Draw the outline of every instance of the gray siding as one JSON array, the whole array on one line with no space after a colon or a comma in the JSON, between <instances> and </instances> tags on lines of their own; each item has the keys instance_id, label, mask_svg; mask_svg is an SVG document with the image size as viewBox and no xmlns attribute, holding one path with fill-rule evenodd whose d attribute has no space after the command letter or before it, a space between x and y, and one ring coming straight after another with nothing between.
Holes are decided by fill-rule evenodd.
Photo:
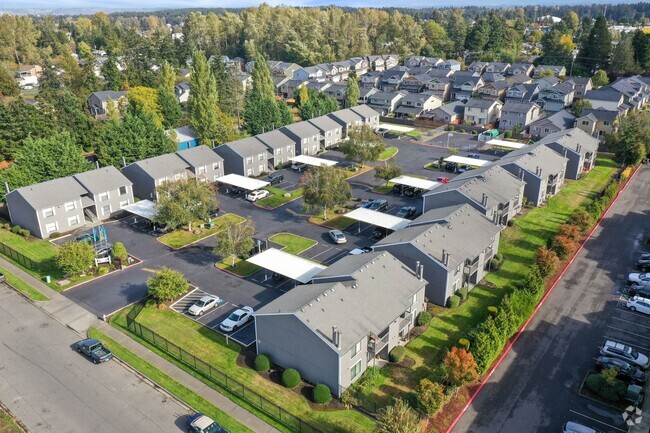
<instances>
[{"instance_id":1,"label":"gray siding","mask_svg":"<svg viewBox=\"0 0 650 433\"><path fill-rule=\"evenodd\" d=\"M125 185L126 190L121 196L119 189L112 190L108 191L108 197L97 194L93 196L93 200L95 203L95 211L93 212L99 220L104 220L108 219L121 211L123 205L132 204L134 201L132 186ZM106 206L110 206L110 208L105 208Z\"/></svg>"},{"instance_id":2,"label":"gray siding","mask_svg":"<svg viewBox=\"0 0 650 433\"><path fill-rule=\"evenodd\" d=\"M37 216L37 212L17 193L16 193L6 195L7 206L9 210L10 219L13 224L17 224L26 229L30 230L31 234L40 238L45 238L44 234L44 230L41 226Z\"/></svg>"},{"instance_id":3,"label":"gray siding","mask_svg":"<svg viewBox=\"0 0 650 433\"><path fill-rule=\"evenodd\" d=\"M542 179L523 169L523 179L526 183L524 189L524 195L528 201L536 206L541 205L544 201L546 194L545 192L546 188L546 182L542 182ZM505 164L501 166L515 176L520 177L520 168L515 164Z\"/></svg>"},{"instance_id":4,"label":"gray siding","mask_svg":"<svg viewBox=\"0 0 650 433\"><path fill-rule=\"evenodd\" d=\"M558 143L555 142L545 143L546 146L568 159L566 167L565 177L572 179L577 180L582 172L584 164L584 159L580 154L573 151L565 150L566 148Z\"/></svg>"},{"instance_id":5,"label":"gray siding","mask_svg":"<svg viewBox=\"0 0 650 433\"><path fill-rule=\"evenodd\" d=\"M121 169L123 174L133 183L133 188L132 195L141 199L155 199L156 180L143 171L137 164L131 164Z\"/></svg>"},{"instance_id":6,"label":"gray siding","mask_svg":"<svg viewBox=\"0 0 650 433\"><path fill-rule=\"evenodd\" d=\"M67 211L64 203L50 207L54 210L54 215L46 217L42 209L34 210L23 198L20 194L13 193L7 195L7 204L10 211L10 218L12 223L19 225L23 228L30 230L31 234L37 237L45 239L49 237L52 233L65 233L85 226L85 220L82 206L80 198L70 201L75 203L75 208ZM68 219L77 216L77 223L71 225ZM47 227L51 224L55 224L56 228L48 232Z\"/></svg>"}]
</instances>

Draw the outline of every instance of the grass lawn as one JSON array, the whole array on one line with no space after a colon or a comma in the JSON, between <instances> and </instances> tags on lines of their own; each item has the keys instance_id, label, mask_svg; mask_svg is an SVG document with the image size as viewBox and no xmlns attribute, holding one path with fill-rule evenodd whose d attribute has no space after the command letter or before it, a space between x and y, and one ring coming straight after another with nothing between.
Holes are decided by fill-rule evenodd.
<instances>
[{"instance_id":1,"label":"grass lawn","mask_svg":"<svg viewBox=\"0 0 650 433\"><path fill-rule=\"evenodd\" d=\"M176 397L200 412L205 414L220 424L229 431L234 432L253 433L253 431L235 419L219 408L210 403L188 388L184 386L163 372L131 352L95 328L89 329L89 336L103 341L117 357L158 384Z\"/></svg>"},{"instance_id":2,"label":"grass lawn","mask_svg":"<svg viewBox=\"0 0 650 433\"><path fill-rule=\"evenodd\" d=\"M272 195L254 203L257 205L269 208L275 208L285 204L303 195L303 189L301 188L291 191L287 191L277 188L270 186L268 186L263 189L270 191ZM285 192L291 195L288 197L284 197Z\"/></svg>"},{"instance_id":3,"label":"grass lawn","mask_svg":"<svg viewBox=\"0 0 650 433\"><path fill-rule=\"evenodd\" d=\"M340 208L336 208L330 209L327 212L328 219L325 219L322 212L313 216L308 219L312 223L329 227L336 229L343 230L351 225L356 222L354 219L348 218L343 215L336 214L335 211Z\"/></svg>"},{"instance_id":4,"label":"grass lawn","mask_svg":"<svg viewBox=\"0 0 650 433\"><path fill-rule=\"evenodd\" d=\"M298 255L308 249L318 244L318 242L314 240L304 237L296 235L289 233L278 233L269 238L269 240L275 243L279 244L283 246L283 251L296 255Z\"/></svg>"},{"instance_id":5,"label":"grass lawn","mask_svg":"<svg viewBox=\"0 0 650 433\"><path fill-rule=\"evenodd\" d=\"M559 193L548 201L546 206L529 210L526 214L514 220L514 226L506 228L501 234L499 250L505 257L505 261L501 269L487 275L486 280L496 285L495 289L478 286L471 291L468 300L459 307L452 310L435 306L435 315L428 329L421 335L406 346L406 355L416 361L412 369L396 369L389 366L384 368L382 372L388 377L382 385L366 393L361 400L367 408L381 407L388 402L390 396L395 396L412 391L421 379L432 374L431 366L439 365L446 350L455 344L459 339L467 336L467 332L486 318L488 306L497 305L512 283L521 279L526 273L533 262L538 247L545 245L574 211L593 198L607 183L616 170L616 164L609 159L599 158L596 167L581 181L567 181Z\"/></svg>"},{"instance_id":6,"label":"grass lawn","mask_svg":"<svg viewBox=\"0 0 650 433\"><path fill-rule=\"evenodd\" d=\"M0 268L0 272L2 272L5 276L7 283L31 299L35 301L46 301L50 299L41 293L25 282L9 272L6 269Z\"/></svg>"},{"instance_id":7,"label":"grass lawn","mask_svg":"<svg viewBox=\"0 0 650 433\"><path fill-rule=\"evenodd\" d=\"M242 277L247 277L262 269L258 266L253 264L241 259L242 258L237 257L234 261L234 266L232 265L233 261L232 258L226 258L216 263L217 267Z\"/></svg>"},{"instance_id":8,"label":"grass lawn","mask_svg":"<svg viewBox=\"0 0 650 433\"><path fill-rule=\"evenodd\" d=\"M372 189L372 192L383 194L388 194L392 191L392 187L396 184L392 182L388 182L376 187ZM416 177L414 178L426 179L426 176L413 174L406 174L403 176Z\"/></svg>"},{"instance_id":9,"label":"grass lawn","mask_svg":"<svg viewBox=\"0 0 650 433\"><path fill-rule=\"evenodd\" d=\"M8 230L2 229L0 232L0 241L16 251L22 254L35 262L39 262L56 259L58 247L50 242L32 237L26 239L22 236L13 233Z\"/></svg>"},{"instance_id":10,"label":"grass lawn","mask_svg":"<svg viewBox=\"0 0 650 433\"><path fill-rule=\"evenodd\" d=\"M305 398L290 390L284 388L267 380L249 368L238 366L236 362L240 349L239 345L231 342L227 347L224 337L198 323L172 311L153 308L145 308L138 317L138 322L171 341L179 342L184 349L216 368L226 373L231 377L245 384L294 415L314 425L328 433L348 432L353 433L371 433L374 428L374 422L360 413L352 410L322 411L312 410ZM122 312L114 318L114 324L124 326L126 312Z\"/></svg>"},{"instance_id":11,"label":"grass lawn","mask_svg":"<svg viewBox=\"0 0 650 433\"><path fill-rule=\"evenodd\" d=\"M173 248L181 248L199 240L209 237L226 228L232 225L237 224L245 220L246 219L233 213L228 213L211 220L215 224L213 228L208 228L200 229L198 225L206 222L195 223L192 227L197 227L191 232L185 229L180 229L166 234L158 238L159 241L164 244ZM198 230L198 234L194 232Z\"/></svg>"},{"instance_id":12,"label":"grass lawn","mask_svg":"<svg viewBox=\"0 0 650 433\"><path fill-rule=\"evenodd\" d=\"M25 431L17 424L16 420L1 408L0 409L0 433L25 433Z\"/></svg>"},{"instance_id":13,"label":"grass lawn","mask_svg":"<svg viewBox=\"0 0 650 433\"><path fill-rule=\"evenodd\" d=\"M354 171L346 169L338 168L339 170L343 172L345 179L362 174L371 170L375 168L374 167L366 165L363 166L359 168L358 164L355 166L360 169L356 170L358 171Z\"/></svg>"},{"instance_id":14,"label":"grass lawn","mask_svg":"<svg viewBox=\"0 0 650 433\"><path fill-rule=\"evenodd\" d=\"M385 161L396 155L398 152L398 148L396 147L388 147L383 150L380 154L378 158L378 161Z\"/></svg>"}]
</instances>

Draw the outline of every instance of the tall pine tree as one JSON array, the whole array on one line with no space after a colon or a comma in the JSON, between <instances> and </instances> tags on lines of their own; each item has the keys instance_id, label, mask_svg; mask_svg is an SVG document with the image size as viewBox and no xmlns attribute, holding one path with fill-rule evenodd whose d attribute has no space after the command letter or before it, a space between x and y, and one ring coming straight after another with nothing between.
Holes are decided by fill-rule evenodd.
<instances>
[{"instance_id":1,"label":"tall pine tree","mask_svg":"<svg viewBox=\"0 0 650 433\"><path fill-rule=\"evenodd\" d=\"M275 87L272 80L270 70L267 63L261 55L256 55L254 65L251 73L252 77L252 88L247 94L244 107L244 128L249 134L254 135L277 128L284 125L288 118L287 114L282 115L280 111L280 106L276 103L275 94Z\"/></svg>"},{"instance_id":2,"label":"tall pine tree","mask_svg":"<svg viewBox=\"0 0 650 433\"><path fill-rule=\"evenodd\" d=\"M164 88L168 93L174 94L174 89L176 82L176 73L173 67L172 67L166 60L162 62L161 67L159 73L159 87Z\"/></svg>"},{"instance_id":3,"label":"tall pine tree","mask_svg":"<svg viewBox=\"0 0 650 433\"><path fill-rule=\"evenodd\" d=\"M595 69L608 69L611 60L612 48L612 37L607 25L607 21L604 16L600 16L596 21L580 51L579 58L579 63L582 67L584 72L589 73L593 73Z\"/></svg>"},{"instance_id":4,"label":"tall pine tree","mask_svg":"<svg viewBox=\"0 0 650 433\"><path fill-rule=\"evenodd\" d=\"M347 85L345 95L345 99L344 104L346 108L352 107L358 105L358 101L360 94L359 87L356 78L350 77L347 81Z\"/></svg>"}]
</instances>

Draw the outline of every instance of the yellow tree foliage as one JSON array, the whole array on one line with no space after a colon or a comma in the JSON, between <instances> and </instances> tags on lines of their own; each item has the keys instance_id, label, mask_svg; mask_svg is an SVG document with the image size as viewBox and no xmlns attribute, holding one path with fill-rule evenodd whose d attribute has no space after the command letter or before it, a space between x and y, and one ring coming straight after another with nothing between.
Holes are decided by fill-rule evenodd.
<instances>
[{"instance_id":1,"label":"yellow tree foliage","mask_svg":"<svg viewBox=\"0 0 650 433\"><path fill-rule=\"evenodd\" d=\"M140 86L131 88L127 95L129 101L135 105L137 109L152 115L159 126L162 125L162 120L163 118L160 106L158 102L158 89Z\"/></svg>"}]
</instances>

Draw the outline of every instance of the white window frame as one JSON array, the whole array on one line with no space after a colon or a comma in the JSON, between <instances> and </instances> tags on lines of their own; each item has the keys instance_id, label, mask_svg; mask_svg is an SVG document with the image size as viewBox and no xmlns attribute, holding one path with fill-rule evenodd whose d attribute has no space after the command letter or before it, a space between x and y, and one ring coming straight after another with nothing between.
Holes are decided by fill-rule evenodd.
<instances>
[{"instance_id":1,"label":"white window frame","mask_svg":"<svg viewBox=\"0 0 650 433\"><path fill-rule=\"evenodd\" d=\"M103 216L108 215L110 215L112 212L112 206L109 204L101 207L102 214ZM105 208L108 207L108 213L106 213Z\"/></svg>"},{"instance_id":2,"label":"white window frame","mask_svg":"<svg viewBox=\"0 0 650 433\"><path fill-rule=\"evenodd\" d=\"M73 215L75 216L68 217L68 226L72 227L79 224L79 216L77 215Z\"/></svg>"},{"instance_id":3,"label":"white window frame","mask_svg":"<svg viewBox=\"0 0 650 433\"><path fill-rule=\"evenodd\" d=\"M251 157L247 157L246 160L246 164L252 164L253 160L253 158Z\"/></svg>"},{"instance_id":4,"label":"white window frame","mask_svg":"<svg viewBox=\"0 0 650 433\"><path fill-rule=\"evenodd\" d=\"M362 346L362 342L364 340L362 340L358 342L357 342L353 348L352 350L351 357L352 358L354 358L361 350Z\"/></svg>"},{"instance_id":5,"label":"white window frame","mask_svg":"<svg viewBox=\"0 0 650 433\"><path fill-rule=\"evenodd\" d=\"M46 233L49 233L47 234L54 232L58 230L58 222L54 221L56 222L46 224L45 227ZM53 225L53 229L52 227Z\"/></svg>"},{"instance_id":6,"label":"white window frame","mask_svg":"<svg viewBox=\"0 0 650 433\"><path fill-rule=\"evenodd\" d=\"M197 172L196 174L199 175L205 174L207 171L207 167L205 166L200 166L196 168Z\"/></svg>"},{"instance_id":7,"label":"white window frame","mask_svg":"<svg viewBox=\"0 0 650 433\"><path fill-rule=\"evenodd\" d=\"M43 217L46 218L52 217L56 215L56 212L54 207L50 207L42 210Z\"/></svg>"},{"instance_id":8,"label":"white window frame","mask_svg":"<svg viewBox=\"0 0 650 433\"><path fill-rule=\"evenodd\" d=\"M220 162L214 162L212 166L213 170L218 170L220 167Z\"/></svg>"},{"instance_id":9,"label":"white window frame","mask_svg":"<svg viewBox=\"0 0 650 433\"><path fill-rule=\"evenodd\" d=\"M69 202L65 203L64 207L66 211L71 211L76 209L76 202L74 201Z\"/></svg>"},{"instance_id":10,"label":"white window frame","mask_svg":"<svg viewBox=\"0 0 650 433\"><path fill-rule=\"evenodd\" d=\"M128 205L130 204L128 199L124 201L121 201L120 204L120 209L123 209L123 207Z\"/></svg>"},{"instance_id":11,"label":"white window frame","mask_svg":"<svg viewBox=\"0 0 650 433\"><path fill-rule=\"evenodd\" d=\"M125 186L120 187L118 190L118 195L120 196L128 194L128 186L125 185ZM124 192L122 192L122 189L124 189Z\"/></svg>"},{"instance_id":12,"label":"white window frame","mask_svg":"<svg viewBox=\"0 0 650 433\"><path fill-rule=\"evenodd\" d=\"M362 368L361 364L362 360L360 358L350 369L351 376L351 380L353 380L358 377L361 373ZM357 370L358 368L358 370L355 375L353 371Z\"/></svg>"},{"instance_id":13,"label":"white window frame","mask_svg":"<svg viewBox=\"0 0 650 433\"><path fill-rule=\"evenodd\" d=\"M105 201L110 199L110 195L108 191L107 192L103 192L98 195L98 199L100 202Z\"/></svg>"}]
</instances>

